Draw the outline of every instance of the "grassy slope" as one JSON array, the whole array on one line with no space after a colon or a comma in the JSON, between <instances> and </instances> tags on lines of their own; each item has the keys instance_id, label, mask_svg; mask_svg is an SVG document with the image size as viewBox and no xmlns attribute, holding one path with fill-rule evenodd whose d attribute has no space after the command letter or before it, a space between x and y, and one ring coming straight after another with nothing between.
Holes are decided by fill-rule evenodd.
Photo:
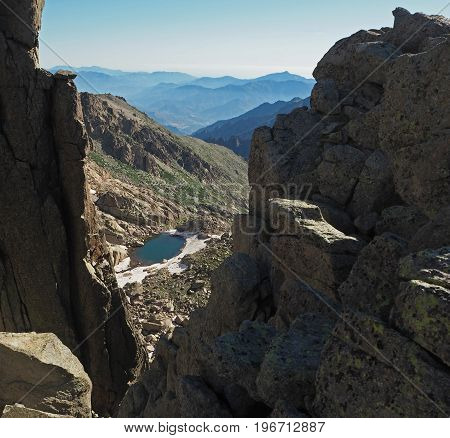
<instances>
[{"instance_id":1,"label":"grassy slope","mask_svg":"<svg viewBox=\"0 0 450 438\"><path fill-rule=\"evenodd\" d=\"M121 161L116 160L102 151L100 145L90 154L90 158L117 178L137 186L144 186L150 188L157 194L185 207L194 210L200 206L232 212L237 212L245 209L248 190L247 169L247 164L243 159L224 147L207 143L201 140L190 137L177 136L158 124L144 113L129 105L126 101L111 95L94 96L105 102L114 110L115 114L127 120L132 120L140 126L151 132L150 141L156 144L162 144L160 150L164 150L165 145L176 144L181 150L187 151L195 157L211 166L214 176L211 181L204 181L194 172L188 172L177 161L177 157L168 155L159 158L154 156L158 166L157 176L138 169ZM118 135L133 147L142 147L138 139L131 137L124 132L115 130L114 135Z\"/></svg>"},{"instance_id":2,"label":"grassy slope","mask_svg":"<svg viewBox=\"0 0 450 438\"><path fill-rule=\"evenodd\" d=\"M169 165L157 160L160 171L158 177L115 159L98 150L91 152L89 158L106 170L115 178L137 186L143 186L149 188L156 194L180 205L194 210L202 205L223 210L228 209L232 212L244 211L248 187L247 182L247 167L245 161L236 159L230 151L220 146L214 146L189 138L186 143L207 162L209 157L222 168L225 176L212 184L204 183L175 163ZM212 150L216 148L220 151Z\"/></svg>"}]
</instances>

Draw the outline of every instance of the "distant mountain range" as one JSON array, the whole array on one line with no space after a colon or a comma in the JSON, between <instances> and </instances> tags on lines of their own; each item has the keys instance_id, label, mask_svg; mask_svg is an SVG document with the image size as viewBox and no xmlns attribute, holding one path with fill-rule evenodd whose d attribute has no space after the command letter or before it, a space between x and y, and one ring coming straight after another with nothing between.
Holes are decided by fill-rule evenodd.
<instances>
[{"instance_id":1,"label":"distant mountain range","mask_svg":"<svg viewBox=\"0 0 450 438\"><path fill-rule=\"evenodd\" d=\"M77 87L80 92L88 92L94 94L101 94L108 93L124 97L128 99L131 96L139 93L146 89L162 83L182 84L194 81L196 78L188 74L175 72L154 72L150 73L144 72L126 72L119 70L114 70L95 66L91 67L75 67L72 69L80 75L75 80ZM56 66L48 70L53 73L59 70L67 70L68 66Z\"/></svg>"},{"instance_id":2,"label":"distant mountain range","mask_svg":"<svg viewBox=\"0 0 450 438\"><path fill-rule=\"evenodd\" d=\"M278 101L272 104L265 103L237 117L227 120L219 121L209 126L196 131L193 136L211 143L219 144L227 147L245 158L248 158L253 131L258 127L264 125L272 127L278 114L288 114L297 108L304 107L309 107L309 99L295 98L288 102L284 101Z\"/></svg>"},{"instance_id":3,"label":"distant mountain range","mask_svg":"<svg viewBox=\"0 0 450 438\"><path fill-rule=\"evenodd\" d=\"M315 81L286 72L272 74L252 79L241 79L229 76L215 78L207 77L198 78L181 72L126 72L98 67L80 67L74 69L79 75L75 81L79 91L100 94L108 93L124 97L133 105L176 133L190 134L217 121L236 117L266 102L288 101L296 97L305 98L309 96ZM53 72L68 67L56 66L49 70Z\"/></svg>"}]
</instances>

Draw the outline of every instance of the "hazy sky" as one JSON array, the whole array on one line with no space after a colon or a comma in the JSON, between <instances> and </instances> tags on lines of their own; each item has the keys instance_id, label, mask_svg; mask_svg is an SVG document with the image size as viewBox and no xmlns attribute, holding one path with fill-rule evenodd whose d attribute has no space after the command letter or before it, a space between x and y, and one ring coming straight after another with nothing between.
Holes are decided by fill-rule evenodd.
<instances>
[{"instance_id":1,"label":"hazy sky","mask_svg":"<svg viewBox=\"0 0 450 438\"><path fill-rule=\"evenodd\" d=\"M182 71L197 75L219 75L230 74L240 77L252 77L277 71L288 71L310 77L316 64L335 41L362 28L367 29L393 25L391 11L399 5L413 12L438 13L449 0L379 0L375 1L345 0L152 0L46 0L41 38L71 66L99 66L134 71ZM41 42L41 64L46 68L64 63ZM449 6L442 14L449 16Z\"/></svg>"}]
</instances>

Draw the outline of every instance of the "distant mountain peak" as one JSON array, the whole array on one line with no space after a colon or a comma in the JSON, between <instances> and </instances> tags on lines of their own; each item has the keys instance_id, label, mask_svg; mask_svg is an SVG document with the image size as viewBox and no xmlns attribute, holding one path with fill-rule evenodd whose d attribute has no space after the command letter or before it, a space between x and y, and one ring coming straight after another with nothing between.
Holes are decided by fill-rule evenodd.
<instances>
[{"instance_id":1,"label":"distant mountain peak","mask_svg":"<svg viewBox=\"0 0 450 438\"><path fill-rule=\"evenodd\" d=\"M75 82L79 91L97 94L110 94L123 96L131 104L147 114L161 124L178 133L189 134L214 123L218 120L228 120L255 108L265 102L272 103L279 101L287 102L296 97L304 98L310 95L314 81L286 71L278 72L252 79L244 79L226 75L215 77L195 77L186 73L165 71L145 72L128 72L95 66L89 67L74 67L73 69L78 75ZM54 72L62 67L55 67L49 70Z\"/></svg>"}]
</instances>

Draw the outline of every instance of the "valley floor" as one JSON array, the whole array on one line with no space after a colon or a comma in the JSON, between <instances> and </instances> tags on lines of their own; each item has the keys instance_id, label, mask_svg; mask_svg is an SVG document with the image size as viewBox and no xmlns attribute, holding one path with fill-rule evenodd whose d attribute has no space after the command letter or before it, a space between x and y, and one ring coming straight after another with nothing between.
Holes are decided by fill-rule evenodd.
<instances>
[{"instance_id":1,"label":"valley floor","mask_svg":"<svg viewBox=\"0 0 450 438\"><path fill-rule=\"evenodd\" d=\"M220 238L220 235L206 235L202 233L184 232L180 232L176 230L170 230L163 233L176 236L179 236L185 239L185 245L179 254L168 260L149 265L144 265L138 262L138 266L132 267L132 254L117 265L115 269L119 287L123 287L128 284L137 282L141 282L148 276L162 269L167 269L172 274L178 274L189 268L182 262L185 257L195 253L205 248L210 240ZM132 251L131 247L128 251Z\"/></svg>"},{"instance_id":2,"label":"valley floor","mask_svg":"<svg viewBox=\"0 0 450 438\"><path fill-rule=\"evenodd\" d=\"M142 336L151 361L155 346L161 336L171 332L177 326L183 326L187 321L191 313L196 309L206 306L211 292L211 274L232 252L232 242L228 232L220 237L216 236L202 240L195 236L190 235L182 254L163 264L152 266L149 274L144 267L135 269L133 279L140 278L134 282L127 281L124 287L129 308L136 331ZM145 278L141 279L141 272L145 272Z\"/></svg>"}]
</instances>

